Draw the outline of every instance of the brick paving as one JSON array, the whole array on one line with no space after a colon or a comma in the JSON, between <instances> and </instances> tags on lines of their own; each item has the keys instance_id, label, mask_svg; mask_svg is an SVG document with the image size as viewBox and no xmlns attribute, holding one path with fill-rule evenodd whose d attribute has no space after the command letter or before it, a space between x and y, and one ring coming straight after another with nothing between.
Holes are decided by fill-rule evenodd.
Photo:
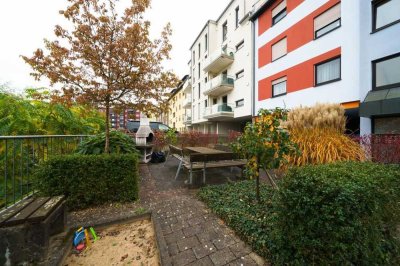
<instances>
[{"instance_id":1,"label":"brick paving","mask_svg":"<svg viewBox=\"0 0 400 266\"><path fill-rule=\"evenodd\" d=\"M160 254L163 265L244 265L268 265L265 261L251 250L243 241L214 214L208 209L206 205L197 199L196 195L197 189L188 189L184 182L188 174L183 170L177 180L173 180L178 163L175 158L170 158L165 166L159 164L141 165L142 182L140 195L142 204L153 212L153 218L157 222L156 230L163 247L160 247ZM228 176L234 181L240 170L232 172L228 169L218 169L207 172L207 183L215 184L227 182L224 177Z\"/></svg>"}]
</instances>

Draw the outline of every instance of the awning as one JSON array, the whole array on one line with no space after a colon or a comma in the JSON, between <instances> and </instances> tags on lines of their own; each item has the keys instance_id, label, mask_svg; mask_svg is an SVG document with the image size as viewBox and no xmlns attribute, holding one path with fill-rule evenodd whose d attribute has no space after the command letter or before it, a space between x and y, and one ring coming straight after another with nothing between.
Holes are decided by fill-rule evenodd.
<instances>
[{"instance_id":1,"label":"awning","mask_svg":"<svg viewBox=\"0 0 400 266\"><path fill-rule=\"evenodd\" d=\"M396 88L387 89L383 90L369 91L364 101L360 105L360 117L383 116L400 114L400 87Z\"/></svg>"}]
</instances>

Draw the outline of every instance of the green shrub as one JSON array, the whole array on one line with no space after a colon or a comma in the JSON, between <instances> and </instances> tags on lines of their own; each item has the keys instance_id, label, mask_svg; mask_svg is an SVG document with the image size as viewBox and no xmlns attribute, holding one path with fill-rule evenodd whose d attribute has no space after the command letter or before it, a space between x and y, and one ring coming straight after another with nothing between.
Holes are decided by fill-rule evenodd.
<instances>
[{"instance_id":1,"label":"green shrub","mask_svg":"<svg viewBox=\"0 0 400 266\"><path fill-rule=\"evenodd\" d=\"M116 153L123 154L136 153L137 151L135 147L135 143L131 137L121 132L117 131L110 131L110 153ZM104 153L105 145L105 133L102 133L95 136L89 138L81 143L77 148L76 153L89 155L90 154L100 154Z\"/></svg>"},{"instance_id":2,"label":"green shrub","mask_svg":"<svg viewBox=\"0 0 400 266\"><path fill-rule=\"evenodd\" d=\"M253 249L276 265L400 265L400 247L399 236L400 214L400 166L395 166L366 163L347 162L327 165L309 166L290 169L276 191L271 191L267 186L261 186L261 203L257 205L253 188L254 184L250 181L226 185L202 188L199 193L200 198L247 242Z\"/></svg>"},{"instance_id":3,"label":"green shrub","mask_svg":"<svg viewBox=\"0 0 400 266\"><path fill-rule=\"evenodd\" d=\"M273 225L270 250L276 264L313 265L395 265L400 263L398 255L399 251L398 230L400 211L400 167L374 164L370 163L338 163L329 165L309 166L291 169L284 179L274 201L274 216L270 218Z\"/></svg>"},{"instance_id":4,"label":"green shrub","mask_svg":"<svg viewBox=\"0 0 400 266\"><path fill-rule=\"evenodd\" d=\"M247 181L239 182L232 184L227 184L215 186L209 186L201 188L198 195L210 208L214 212L222 218L228 226L229 226L260 255L266 257L268 253L267 245L270 229L267 218L271 216L271 197L275 191L263 183L260 187L260 205L257 201L254 186L255 181L249 180Z\"/></svg>"},{"instance_id":5,"label":"green shrub","mask_svg":"<svg viewBox=\"0 0 400 266\"><path fill-rule=\"evenodd\" d=\"M109 202L124 202L138 200L138 160L136 154L122 155L113 154L111 155L76 155L59 156L51 158L40 165L34 175L36 183L36 188L42 196L66 195L68 206L72 209L78 209L103 204Z\"/></svg>"}]
</instances>

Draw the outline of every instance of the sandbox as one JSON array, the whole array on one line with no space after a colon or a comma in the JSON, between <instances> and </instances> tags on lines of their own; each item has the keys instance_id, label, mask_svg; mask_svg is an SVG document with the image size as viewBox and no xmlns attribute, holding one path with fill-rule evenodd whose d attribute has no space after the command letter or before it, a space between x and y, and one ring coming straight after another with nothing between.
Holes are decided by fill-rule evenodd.
<instances>
[{"instance_id":1,"label":"sandbox","mask_svg":"<svg viewBox=\"0 0 400 266\"><path fill-rule=\"evenodd\" d=\"M111 225L96 229L100 239L91 244L89 248L80 253L72 249L67 256L61 265L147 265L160 265L159 253L157 248L155 232L152 222L146 219L142 220Z\"/></svg>"}]
</instances>

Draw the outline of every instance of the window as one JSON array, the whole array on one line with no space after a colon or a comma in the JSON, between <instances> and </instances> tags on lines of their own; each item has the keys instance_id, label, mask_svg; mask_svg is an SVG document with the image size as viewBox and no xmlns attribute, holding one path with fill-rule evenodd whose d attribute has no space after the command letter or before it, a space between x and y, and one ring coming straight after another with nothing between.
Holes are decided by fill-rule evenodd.
<instances>
[{"instance_id":1,"label":"window","mask_svg":"<svg viewBox=\"0 0 400 266\"><path fill-rule=\"evenodd\" d=\"M241 100L237 100L236 103L236 107L239 107L244 106L244 99L239 99Z\"/></svg>"},{"instance_id":2,"label":"window","mask_svg":"<svg viewBox=\"0 0 400 266\"><path fill-rule=\"evenodd\" d=\"M377 117L373 118L373 133L376 134L400 134L400 117L392 116L394 117Z\"/></svg>"},{"instance_id":3,"label":"window","mask_svg":"<svg viewBox=\"0 0 400 266\"><path fill-rule=\"evenodd\" d=\"M236 47L236 51L238 51L242 48L244 47L244 40L243 40L237 44Z\"/></svg>"},{"instance_id":4,"label":"window","mask_svg":"<svg viewBox=\"0 0 400 266\"><path fill-rule=\"evenodd\" d=\"M200 70L200 63L198 63L198 77L200 80L200 75L201 71Z\"/></svg>"},{"instance_id":5,"label":"window","mask_svg":"<svg viewBox=\"0 0 400 266\"><path fill-rule=\"evenodd\" d=\"M284 18L285 17L287 13L286 8L286 0L283 0L281 3L272 10L272 25L274 25Z\"/></svg>"},{"instance_id":6,"label":"window","mask_svg":"<svg viewBox=\"0 0 400 266\"><path fill-rule=\"evenodd\" d=\"M287 38L283 38L283 39L279 41L273 45L272 46L272 61L274 61L286 55L287 53Z\"/></svg>"},{"instance_id":7,"label":"window","mask_svg":"<svg viewBox=\"0 0 400 266\"><path fill-rule=\"evenodd\" d=\"M201 43L199 43L198 46L198 57L200 60L201 50Z\"/></svg>"},{"instance_id":8,"label":"window","mask_svg":"<svg viewBox=\"0 0 400 266\"><path fill-rule=\"evenodd\" d=\"M400 22L400 0L375 0L372 2L373 10L373 31L376 31L385 28L394 24Z\"/></svg>"},{"instance_id":9,"label":"window","mask_svg":"<svg viewBox=\"0 0 400 266\"><path fill-rule=\"evenodd\" d=\"M337 58L331 59L322 63L315 65L315 84L317 85L321 85L340 80L341 78L341 58L339 57Z\"/></svg>"},{"instance_id":10,"label":"window","mask_svg":"<svg viewBox=\"0 0 400 266\"><path fill-rule=\"evenodd\" d=\"M202 84L198 83L198 96L199 100L201 96L201 85Z\"/></svg>"},{"instance_id":11,"label":"window","mask_svg":"<svg viewBox=\"0 0 400 266\"><path fill-rule=\"evenodd\" d=\"M239 26L239 5L235 10L235 25L237 29Z\"/></svg>"},{"instance_id":12,"label":"window","mask_svg":"<svg viewBox=\"0 0 400 266\"><path fill-rule=\"evenodd\" d=\"M207 98L204 103L205 103L205 107L207 107L208 101L207 103Z\"/></svg>"},{"instance_id":13,"label":"window","mask_svg":"<svg viewBox=\"0 0 400 266\"><path fill-rule=\"evenodd\" d=\"M396 87L400 87L400 53L392 55L372 62L373 66L372 65L373 73L373 89L375 90L392 88Z\"/></svg>"},{"instance_id":14,"label":"window","mask_svg":"<svg viewBox=\"0 0 400 266\"><path fill-rule=\"evenodd\" d=\"M208 78L206 76L205 78L205 83L209 82L208 81Z\"/></svg>"},{"instance_id":15,"label":"window","mask_svg":"<svg viewBox=\"0 0 400 266\"><path fill-rule=\"evenodd\" d=\"M242 70L236 73L236 79L239 79L243 77L244 75L244 70Z\"/></svg>"},{"instance_id":16,"label":"window","mask_svg":"<svg viewBox=\"0 0 400 266\"><path fill-rule=\"evenodd\" d=\"M227 36L228 30L227 21L226 20L222 26L222 38L224 42L227 38Z\"/></svg>"},{"instance_id":17,"label":"window","mask_svg":"<svg viewBox=\"0 0 400 266\"><path fill-rule=\"evenodd\" d=\"M195 51L193 51L193 64L195 64Z\"/></svg>"},{"instance_id":18,"label":"window","mask_svg":"<svg viewBox=\"0 0 400 266\"><path fill-rule=\"evenodd\" d=\"M314 19L314 38L316 39L340 27L341 25L341 4L339 3Z\"/></svg>"},{"instance_id":19,"label":"window","mask_svg":"<svg viewBox=\"0 0 400 266\"><path fill-rule=\"evenodd\" d=\"M209 35L205 34L205 53L208 49L208 36Z\"/></svg>"},{"instance_id":20,"label":"window","mask_svg":"<svg viewBox=\"0 0 400 266\"><path fill-rule=\"evenodd\" d=\"M286 93L286 89L287 77L283 77L276 80L272 81L272 97L276 97L278 96L285 95Z\"/></svg>"},{"instance_id":21,"label":"window","mask_svg":"<svg viewBox=\"0 0 400 266\"><path fill-rule=\"evenodd\" d=\"M216 105L217 103L217 98L213 98L213 105Z\"/></svg>"}]
</instances>

